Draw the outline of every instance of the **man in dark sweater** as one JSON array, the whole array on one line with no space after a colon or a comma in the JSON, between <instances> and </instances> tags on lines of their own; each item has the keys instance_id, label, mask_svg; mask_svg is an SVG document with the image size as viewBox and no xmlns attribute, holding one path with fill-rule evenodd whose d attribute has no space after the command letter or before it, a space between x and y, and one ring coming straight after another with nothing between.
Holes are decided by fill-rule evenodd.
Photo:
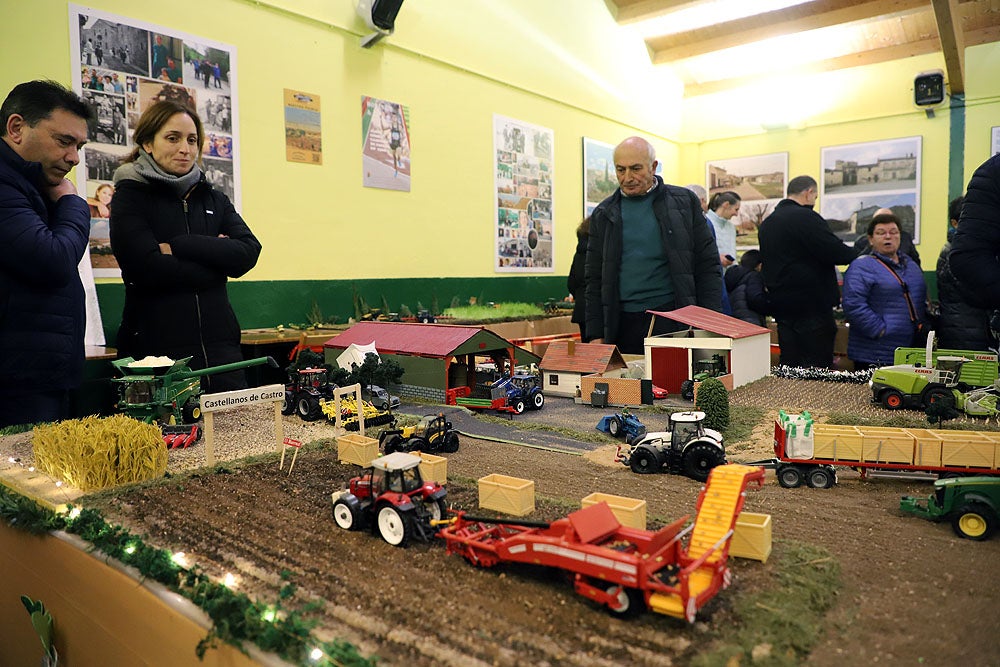
<instances>
[{"instance_id":1,"label":"man in dark sweater","mask_svg":"<svg viewBox=\"0 0 1000 667\"><path fill-rule=\"evenodd\" d=\"M686 189L666 184L655 175L656 161L653 147L641 137L631 137L615 147L614 158L619 189L595 208L591 215L591 227L586 258L586 332L593 342L615 343L624 354L640 354L644 352L643 338L648 334L652 317L648 311L664 311L695 304L717 311L721 309L722 282L717 246L702 213L699 199ZM659 317L653 335L675 330L670 322Z\"/></svg>"},{"instance_id":2,"label":"man in dark sweater","mask_svg":"<svg viewBox=\"0 0 1000 667\"><path fill-rule=\"evenodd\" d=\"M763 263L763 277L770 296L772 312L777 322L781 365L828 368L832 366L834 340L837 328L831 311L840 301L835 266L848 264L856 258L857 252L837 238L827 223L813 208L817 195L817 182L809 176L798 176L789 182L788 195L762 223L759 230L759 240Z\"/></svg>"},{"instance_id":3,"label":"man in dark sweater","mask_svg":"<svg viewBox=\"0 0 1000 667\"><path fill-rule=\"evenodd\" d=\"M86 141L90 110L74 93L51 81L32 81L15 86L0 107L0 307L0 426L58 420L68 415L68 391L80 384L84 362L85 301L77 266L88 244L90 220L89 206L65 176L79 161L79 150Z\"/></svg>"}]
</instances>

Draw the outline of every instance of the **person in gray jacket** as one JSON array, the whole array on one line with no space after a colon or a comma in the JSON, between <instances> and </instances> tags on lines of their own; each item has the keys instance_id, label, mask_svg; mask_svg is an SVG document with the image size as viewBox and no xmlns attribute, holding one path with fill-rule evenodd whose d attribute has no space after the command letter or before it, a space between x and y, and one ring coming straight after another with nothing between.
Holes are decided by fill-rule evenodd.
<instances>
[{"instance_id":1,"label":"person in gray jacket","mask_svg":"<svg viewBox=\"0 0 1000 667\"><path fill-rule=\"evenodd\" d=\"M685 188L666 184L655 173L657 163L653 146L640 137L629 137L614 149L614 159L619 189L595 208L591 216L591 228L586 258L586 331L592 342L615 343L623 354L643 354L643 340L649 331L652 317L648 311L667 311L689 305L697 305L717 311L721 310L722 281L717 245L703 215L698 197ZM652 335L670 332L678 327L659 317Z\"/></svg>"}]
</instances>

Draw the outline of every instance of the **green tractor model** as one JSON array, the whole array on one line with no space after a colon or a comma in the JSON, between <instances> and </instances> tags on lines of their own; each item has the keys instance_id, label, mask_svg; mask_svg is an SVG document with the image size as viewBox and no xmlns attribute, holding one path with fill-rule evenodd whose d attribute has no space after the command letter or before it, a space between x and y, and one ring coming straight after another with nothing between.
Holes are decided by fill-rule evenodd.
<instances>
[{"instance_id":1,"label":"green tractor model","mask_svg":"<svg viewBox=\"0 0 1000 667\"><path fill-rule=\"evenodd\" d=\"M1000 521L1000 477L977 476L940 479L934 482L935 493L927 498L917 498L909 496L903 496L900 503L900 510L935 521L949 520L956 534L961 537L974 540L984 540L989 538L995 531Z\"/></svg>"},{"instance_id":2,"label":"green tractor model","mask_svg":"<svg viewBox=\"0 0 1000 667\"><path fill-rule=\"evenodd\" d=\"M963 357L951 356L938 356L933 367L925 367L909 364L886 366L875 370L869 383L873 401L888 409L897 409L907 407L918 409L925 409L929 406L941 402L954 406L963 403L962 388L958 380L962 366L969 360Z\"/></svg>"},{"instance_id":3,"label":"green tractor model","mask_svg":"<svg viewBox=\"0 0 1000 667\"><path fill-rule=\"evenodd\" d=\"M721 354L715 354L709 359L702 359L695 362L694 367L695 372L693 378L682 381L680 392L682 399L690 401L694 400L694 390L695 384L711 377L716 377L727 374L725 356Z\"/></svg>"},{"instance_id":4,"label":"green tractor model","mask_svg":"<svg viewBox=\"0 0 1000 667\"><path fill-rule=\"evenodd\" d=\"M140 365L131 356L111 362L123 376L111 380L117 385L119 399L116 407L123 413L140 421L170 425L195 423L200 417L201 377L266 364L277 367L277 363L270 357L262 357L193 371L188 365L191 357L174 361L169 365Z\"/></svg>"}]
</instances>

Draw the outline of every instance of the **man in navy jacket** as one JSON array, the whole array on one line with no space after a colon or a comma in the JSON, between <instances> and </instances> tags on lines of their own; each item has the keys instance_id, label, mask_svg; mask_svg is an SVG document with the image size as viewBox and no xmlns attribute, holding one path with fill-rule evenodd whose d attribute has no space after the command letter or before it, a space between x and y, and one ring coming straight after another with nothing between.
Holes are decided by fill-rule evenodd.
<instances>
[{"instance_id":1,"label":"man in navy jacket","mask_svg":"<svg viewBox=\"0 0 1000 667\"><path fill-rule=\"evenodd\" d=\"M74 93L51 81L33 81L16 85L0 107L0 277L0 426L58 420L68 415L68 391L80 384L84 360L85 299L77 268L89 240L89 206L65 176L79 161L79 149L86 143L89 109Z\"/></svg>"}]
</instances>

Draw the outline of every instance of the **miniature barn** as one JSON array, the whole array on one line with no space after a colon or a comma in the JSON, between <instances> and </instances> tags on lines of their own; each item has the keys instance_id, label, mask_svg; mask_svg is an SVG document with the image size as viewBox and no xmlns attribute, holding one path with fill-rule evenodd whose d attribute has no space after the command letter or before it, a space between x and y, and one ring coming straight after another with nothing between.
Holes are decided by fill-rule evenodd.
<instances>
[{"instance_id":1,"label":"miniature barn","mask_svg":"<svg viewBox=\"0 0 1000 667\"><path fill-rule=\"evenodd\" d=\"M549 344L539 365L544 391L547 395L574 397L582 385L582 377L594 374L620 377L622 371L627 370L627 365L616 346L611 344L579 343L573 340L555 340Z\"/></svg>"},{"instance_id":2,"label":"miniature barn","mask_svg":"<svg viewBox=\"0 0 1000 667\"><path fill-rule=\"evenodd\" d=\"M540 357L515 345L481 326L472 326L372 321L359 323L324 343L324 352L327 363L334 363L341 354L353 345L363 348L369 345L374 345L382 359L391 359L403 367L404 371L399 391L402 396L417 397L441 402L445 401L447 390L457 387L476 387L476 365L481 361L490 362L497 369L508 373L517 365L538 364Z\"/></svg>"},{"instance_id":3,"label":"miniature barn","mask_svg":"<svg viewBox=\"0 0 1000 667\"><path fill-rule=\"evenodd\" d=\"M649 311L656 317L663 317L688 326L682 331L645 338L646 377L670 393L679 393L683 381L694 376L695 362L711 358L715 353L724 355L728 377L720 378L730 390L768 375L770 371L770 330L699 306L686 306L676 310L665 312Z\"/></svg>"}]
</instances>

